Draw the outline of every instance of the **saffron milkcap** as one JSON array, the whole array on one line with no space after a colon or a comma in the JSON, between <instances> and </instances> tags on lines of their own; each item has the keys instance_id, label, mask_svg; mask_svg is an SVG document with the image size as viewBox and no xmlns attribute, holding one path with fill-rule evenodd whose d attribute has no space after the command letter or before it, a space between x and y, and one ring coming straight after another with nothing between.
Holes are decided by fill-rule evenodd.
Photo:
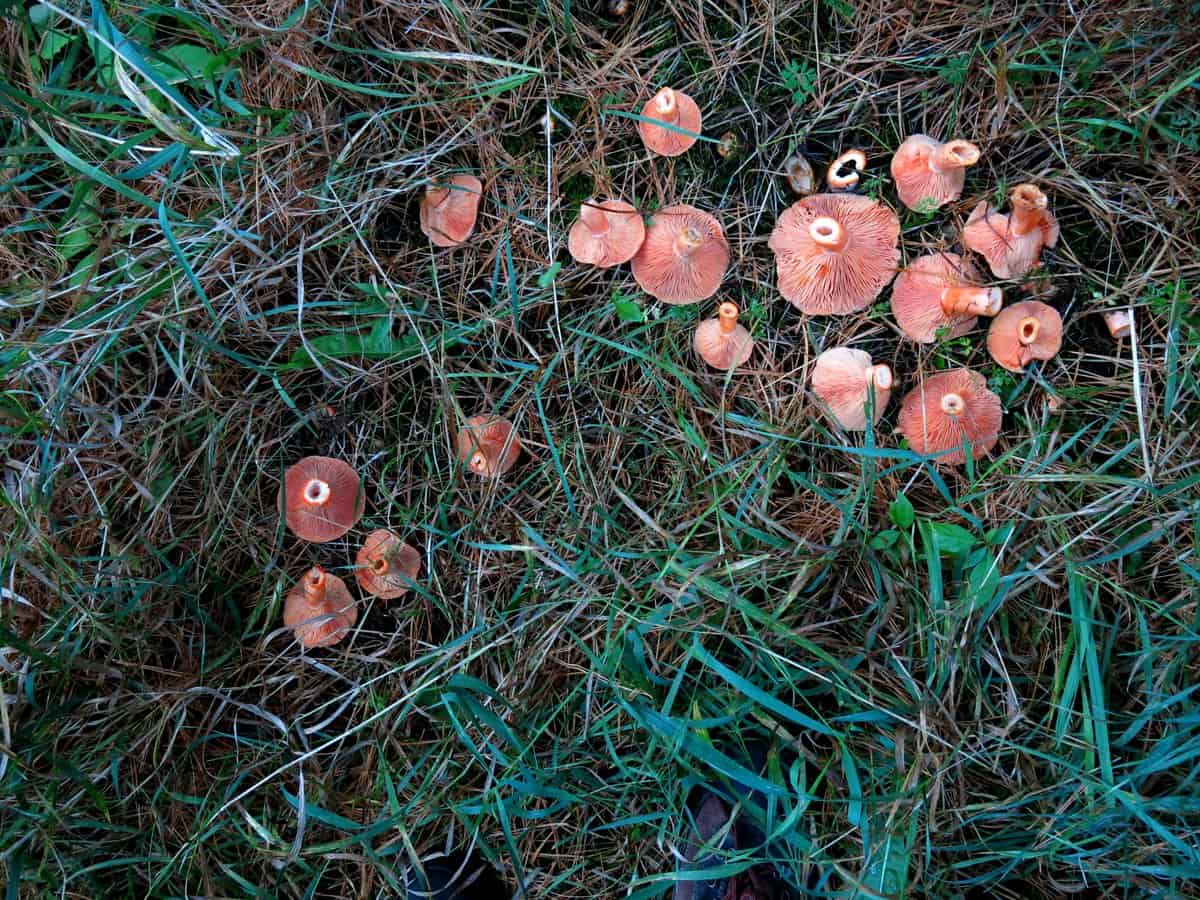
<instances>
[{"instance_id":1,"label":"saffron milkcap","mask_svg":"<svg viewBox=\"0 0 1200 900\"><path fill-rule=\"evenodd\" d=\"M318 566L308 570L286 597L283 617L284 625L292 630L297 640L305 647L328 647L340 642L354 625L357 619L357 612L353 598L342 580Z\"/></svg>"},{"instance_id":2,"label":"saffron milkcap","mask_svg":"<svg viewBox=\"0 0 1200 900\"><path fill-rule=\"evenodd\" d=\"M365 498L360 488L360 480L356 471L341 459L309 455L287 469L277 502L278 508L284 515L287 526L298 538L313 542L327 542L341 537L355 525L363 513Z\"/></svg>"},{"instance_id":3,"label":"saffron milkcap","mask_svg":"<svg viewBox=\"0 0 1200 900\"><path fill-rule=\"evenodd\" d=\"M461 245L473 233L477 218L479 205L482 195L482 183L473 175L459 174L451 177L446 183L429 185L420 203L420 226L422 231L436 247L453 247Z\"/></svg>"},{"instance_id":4,"label":"saffron milkcap","mask_svg":"<svg viewBox=\"0 0 1200 900\"><path fill-rule=\"evenodd\" d=\"M508 472L516 463L520 455L522 444L513 424L502 416L486 415L470 416L457 434L457 453L459 461L466 465L468 469L480 477L495 479Z\"/></svg>"},{"instance_id":5,"label":"saffron milkcap","mask_svg":"<svg viewBox=\"0 0 1200 900\"><path fill-rule=\"evenodd\" d=\"M972 459L979 459L991 451L999 439L1002 411L999 398L987 388L986 380L980 373L960 368L941 372L930 376L904 397L899 415L897 430L903 434L914 451L923 455L937 455L937 463L943 465L965 464L964 440L970 444Z\"/></svg>"},{"instance_id":6,"label":"saffron milkcap","mask_svg":"<svg viewBox=\"0 0 1200 900\"><path fill-rule=\"evenodd\" d=\"M1014 188L1010 195L1011 211L1007 214L1001 214L982 201L971 213L962 233L963 243L970 249L984 256L997 278L1021 278L1038 265L1043 247L1054 247L1059 237L1059 228L1056 220L1048 208L1048 201L1044 193L1033 184L1022 184Z\"/></svg>"},{"instance_id":7,"label":"saffron milkcap","mask_svg":"<svg viewBox=\"0 0 1200 900\"><path fill-rule=\"evenodd\" d=\"M712 215L687 205L665 207L653 214L643 243L631 261L632 274L641 288L655 298L672 305L690 304L711 297L719 288L729 266L730 254L720 223Z\"/></svg>"},{"instance_id":8,"label":"saffron milkcap","mask_svg":"<svg viewBox=\"0 0 1200 900\"><path fill-rule=\"evenodd\" d=\"M845 152L834 160L827 171L826 180L829 189L834 192L850 191L857 187L865 170L867 159L865 152L859 149L853 149Z\"/></svg>"},{"instance_id":9,"label":"saffron milkcap","mask_svg":"<svg viewBox=\"0 0 1200 900\"><path fill-rule=\"evenodd\" d=\"M893 373L886 364L874 365L868 352L844 347L836 347L825 351L816 359L811 378L812 389L841 427L848 431L865 431L868 423L868 405L873 406L871 421L877 422L888 405L893 384Z\"/></svg>"},{"instance_id":10,"label":"saffron milkcap","mask_svg":"<svg viewBox=\"0 0 1200 900\"><path fill-rule=\"evenodd\" d=\"M1005 309L993 320L988 333L987 344L990 355L1001 367L1014 372L1022 372L1027 364L1033 360L1048 360L1055 356L1061 347L1063 328L1061 316L1054 308L1038 301L1022 301Z\"/></svg>"},{"instance_id":11,"label":"saffron milkcap","mask_svg":"<svg viewBox=\"0 0 1200 900\"><path fill-rule=\"evenodd\" d=\"M961 257L952 253L934 253L917 258L897 276L892 290L891 307L898 325L910 338L919 343L933 343L940 332L945 337L959 337L975 327L978 316L995 316L1001 310L1002 294L999 288L988 288L975 283L973 271Z\"/></svg>"},{"instance_id":12,"label":"saffron milkcap","mask_svg":"<svg viewBox=\"0 0 1200 900\"><path fill-rule=\"evenodd\" d=\"M377 529L368 534L356 556L356 579L364 592L385 599L395 599L407 593L410 587L410 582L415 581L420 572L420 555L416 549L405 543L395 534L385 529Z\"/></svg>"},{"instance_id":13,"label":"saffron milkcap","mask_svg":"<svg viewBox=\"0 0 1200 900\"><path fill-rule=\"evenodd\" d=\"M635 207L621 200L611 199L600 202L589 200L581 205L580 214L568 233L568 248L572 257L578 262L604 268L615 266L630 260L639 249L645 237L646 229L641 215Z\"/></svg>"},{"instance_id":14,"label":"saffron milkcap","mask_svg":"<svg viewBox=\"0 0 1200 900\"><path fill-rule=\"evenodd\" d=\"M937 208L960 198L965 182L965 169L979 162L980 152L977 146L965 140L954 140L944 143L923 134L915 134L906 139L897 150L891 162L891 170L899 198L910 210L931 202Z\"/></svg>"},{"instance_id":15,"label":"saffron milkcap","mask_svg":"<svg viewBox=\"0 0 1200 900\"><path fill-rule=\"evenodd\" d=\"M645 104L641 112L642 118L650 121L639 121L638 129L644 144L651 152L664 156L672 157L681 155L694 145L701 130L702 118L699 107L688 94L669 88L663 88ZM674 127L662 127L658 122Z\"/></svg>"},{"instance_id":16,"label":"saffron milkcap","mask_svg":"<svg viewBox=\"0 0 1200 900\"><path fill-rule=\"evenodd\" d=\"M747 330L738 323L739 309L733 302L724 302L719 306L717 317L705 320L697 327L693 342L696 353L708 365L721 370L730 370L744 364L752 354L754 342Z\"/></svg>"}]
</instances>

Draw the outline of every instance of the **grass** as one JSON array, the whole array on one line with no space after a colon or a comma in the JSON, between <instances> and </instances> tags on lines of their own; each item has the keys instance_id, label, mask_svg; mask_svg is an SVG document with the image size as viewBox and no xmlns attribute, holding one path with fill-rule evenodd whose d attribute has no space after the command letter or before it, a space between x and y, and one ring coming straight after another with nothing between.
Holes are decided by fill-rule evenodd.
<instances>
[{"instance_id":1,"label":"grass","mask_svg":"<svg viewBox=\"0 0 1200 900\"><path fill-rule=\"evenodd\" d=\"M1195 24L1158 6L1086 2L1055 18L1028 4L887 6L879 3L642 4L616 19L585 3L203 1L179 6L0 3L0 529L0 855L9 897L198 896L330 897L402 895L407 873L451 850L489 860L506 886L477 896L657 897L671 886L692 786L754 776L771 844L726 860L729 872L770 857L811 897L1193 896L1200 866L1198 354L1200 128ZM897 336L886 302L844 319L803 319L778 297L766 238L787 202L781 163L797 147L822 166L848 145L868 149L870 191L895 202L884 160L904 135L918 130L977 139L985 150L958 205L903 216L905 257L950 247L973 204L1031 178L1047 191L1064 233L1037 288L1067 321L1062 354L1017 376L991 366L980 332L918 351ZM613 193L649 209L685 201L722 220L735 260L723 293L743 307L759 348L747 372L729 378L697 368L689 340L707 305L668 310L638 291L627 270L582 270L565 255L565 233L582 198ZM341 456L362 471L369 501L362 528L392 527L423 552L424 585L409 599L365 604L354 637L333 650L301 654L280 626L282 595L315 562L348 572L359 532L331 545L302 545L279 526L274 503L284 467L310 452ZM830 428L806 387L813 356L848 340L893 366L904 391L935 369L967 364L987 374L1006 407L1004 436L992 457L958 471L937 470L893 438L895 401L874 433L852 437ZM705 141L677 160L647 159L630 118L661 83L688 90L704 109L706 137L737 136L732 158ZM487 183L480 228L468 247L435 252L417 229L416 200L432 178L473 170ZM482 487L454 465L451 440L463 416L495 410L517 421L529 452L506 480ZM1100 313L1132 306L1137 340L1110 341ZM761 773L743 770L751 742L773 748Z\"/></svg>"}]
</instances>

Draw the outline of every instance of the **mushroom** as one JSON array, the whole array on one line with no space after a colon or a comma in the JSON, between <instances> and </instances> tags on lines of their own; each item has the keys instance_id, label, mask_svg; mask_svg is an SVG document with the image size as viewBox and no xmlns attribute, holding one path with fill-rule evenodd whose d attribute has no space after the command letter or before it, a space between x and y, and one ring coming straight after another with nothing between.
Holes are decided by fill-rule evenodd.
<instances>
[{"instance_id":1,"label":"mushroom","mask_svg":"<svg viewBox=\"0 0 1200 900\"><path fill-rule=\"evenodd\" d=\"M976 326L978 316L995 316L1001 309L1002 293L1000 289L980 286L974 282L975 274L967 262L955 253L934 253L917 258L898 275L892 290L891 307L898 325L910 338L919 343L933 343L941 332L949 338L962 336Z\"/></svg>"},{"instance_id":2,"label":"mushroom","mask_svg":"<svg viewBox=\"0 0 1200 900\"><path fill-rule=\"evenodd\" d=\"M305 647L329 647L342 640L357 621L357 612L353 598L343 580L317 566L306 572L302 579L291 589L285 600L283 619L285 627L292 629L297 640Z\"/></svg>"},{"instance_id":3,"label":"mushroom","mask_svg":"<svg viewBox=\"0 0 1200 900\"><path fill-rule=\"evenodd\" d=\"M603 268L615 266L630 260L641 246L645 236L645 225L639 212L635 207L621 200L612 199L599 202L590 199L581 205L579 217L571 227L568 237L568 248L572 257L578 262Z\"/></svg>"},{"instance_id":4,"label":"mushroom","mask_svg":"<svg viewBox=\"0 0 1200 900\"><path fill-rule=\"evenodd\" d=\"M420 226L423 233L438 247L454 247L463 243L472 233L475 226L482 193L482 184L479 179L471 175L460 174L452 177L447 185L430 185L420 203Z\"/></svg>"},{"instance_id":5,"label":"mushroom","mask_svg":"<svg viewBox=\"0 0 1200 900\"><path fill-rule=\"evenodd\" d=\"M656 154L671 157L683 154L695 143L701 130L702 120L700 109L694 100L684 92L663 88L645 104L641 113L643 118L651 121L639 121L638 130L647 149ZM654 122L661 122L674 127L662 127Z\"/></svg>"},{"instance_id":6,"label":"mushroom","mask_svg":"<svg viewBox=\"0 0 1200 900\"><path fill-rule=\"evenodd\" d=\"M632 274L640 287L652 296L668 304L679 305L697 302L715 294L729 266L730 254L720 223L711 215L688 205L678 205L664 208L653 214L642 245L631 261Z\"/></svg>"},{"instance_id":7,"label":"mushroom","mask_svg":"<svg viewBox=\"0 0 1200 900\"><path fill-rule=\"evenodd\" d=\"M733 302L725 302L719 305L717 317L704 320L696 329L694 337L694 349L703 361L714 368L725 370L733 369L745 363L753 351L754 342L747 330L738 323L739 309Z\"/></svg>"},{"instance_id":8,"label":"mushroom","mask_svg":"<svg viewBox=\"0 0 1200 900\"><path fill-rule=\"evenodd\" d=\"M364 592L385 599L396 599L409 591L409 581L415 581L420 571L420 556L417 550L386 529L377 529L368 534L356 557L356 578Z\"/></svg>"},{"instance_id":9,"label":"mushroom","mask_svg":"<svg viewBox=\"0 0 1200 900\"><path fill-rule=\"evenodd\" d=\"M1103 314L1106 326L1114 340L1129 337L1132 327L1132 313L1127 310L1113 310Z\"/></svg>"},{"instance_id":10,"label":"mushroom","mask_svg":"<svg viewBox=\"0 0 1200 900\"><path fill-rule=\"evenodd\" d=\"M520 454L522 445L515 428L509 420L495 415L476 415L467 419L457 436L458 459L474 473L485 478L497 478L509 471L515 464Z\"/></svg>"},{"instance_id":11,"label":"mushroom","mask_svg":"<svg viewBox=\"0 0 1200 900\"><path fill-rule=\"evenodd\" d=\"M862 173L865 169L867 158L864 151L857 149L851 149L835 159L828 169L826 179L829 190L837 192L853 190L859 183Z\"/></svg>"},{"instance_id":12,"label":"mushroom","mask_svg":"<svg viewBox=\"0 0 1200 900\"><path fill-rule=\"evenodd\" d=\"M798 201L782 213L767 243L776 255L779 292L803 313L810 315L843 315L863 309L875 299L894 274L899 257L898 242L900 228L898 218L892 210L867 197L847 194L818 194Z\"/></svg>"},{"instance_id":13,"label":"mushroom","mask_svg":"<svg viewBox=\"0 0 1200 900\"><path fill-rule=\"evenodd\" d=\"M1062 343L1062 318L1054 308L1038 301L1021 301L1005 309L997 315L990 326L987 338L988 351L994 360L1005 369L1014 372L1022 372L1027 364L1034 359L1047 360L1057 355Z\"/></svg>"},{"instance_id":14,"label":"mushroom","mask_svg":"<svg viewBox=\"0 0 1200 900\"><path fill-rule=\"evenodd\" d=\"M923 134L916 134L907 138L896 151L891 162L891 171L900 200L908 208L913 209L932 201L935 209L956 200L961 196L965 181L965 169L976 164L980 157L980 149L966 140L954 140L943 143Z\"/></svg>"},{"instance_id":15,"label":"mushroom","mask_svg":"<svg viewBox=\"0 0 1200 900\"><path fill-rule=\"evenodd\" d=\"M792 192L801 196L806 196L812 194L815 188L814 183L814 174L811 165L804 156L797 152L785 159L784 168L787 181Z\"/></svg>"},{"instance_id":16,"label":"mushroom","mask_svg":"<svg viewBox=\"0 0 1200 900\"><path fill-rule=\"evenodd\" d=\"M277 507L284 515L287 526L298 538L313 542L327 542L341 537L355 525L363 513L365 498L360 489L360 480L357 473L350 465L338 459L319 456L309 456L300 460L285 471L285 477L277 501Z\"/></svg>"},{"instance_id":17,"label":"mushroom","mask_svg":"<svg viewBox=\"0 0 1200 900\"><path fill-rule=\"evenodd\" d=\"M1020 278L1038 265L1043 246L1054 247L1059 237L1059 228L1055 218L1047 208L1048 201L1045 194L1033 184L1020 184L1010 194L1011 213L1000 214L983 201L970 214L962 235L963 243L969 248L985 257L993 273L1000 278Z\"/></svg>"},{"instance_id":18,"label":"mushroom","mask_svg":"<svg viewBox=\"0 0 1200 900\"><path fill-rule=\"evenodd\" d=\"M873 403L871 421L876 423L889 403L894 374L886 364L873 365L870 355L864 351L843 347L835 347L824 352L816 359L811 378L812 389L842 428L848 431L865 431L868 424L867 406L869 402Z\"/></svg>"},{"instance_id":19,"label":"mushroom","mask_svg":"<svg viewBox=\"0 0 1200 900\"><path fill-rule=\"evenodd\" d=\"M972 459L978 459L990 452L998 440L1002 417L1000 399L987 388L986 378L976 372L960 368L940 372L929 377L905 396L899 416L897 430L904 435L915 452L925 455L938 455L938 464L953 465L965 464L966 459L962 448L965 440L971 445Z\"/></svg>"}]
</instances>

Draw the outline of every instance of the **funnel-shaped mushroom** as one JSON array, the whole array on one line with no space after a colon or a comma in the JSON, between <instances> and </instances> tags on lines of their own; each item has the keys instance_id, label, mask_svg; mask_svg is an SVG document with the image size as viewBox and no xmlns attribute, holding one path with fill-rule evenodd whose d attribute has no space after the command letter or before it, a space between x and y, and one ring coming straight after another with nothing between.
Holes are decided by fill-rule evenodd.
<instances>
[{"instance_id":1,"label":"funnel-shaped mushroom","mask_svg":"<svg viewBox=\"0 0 1200 900\"><path fill-rule=\"evenodd\" d=\"M868 405L873 404L871 420L877 422L890 400L893 377L891 369L885 364L873 365L870 355L864 351L843 347L837 347L825 351L816 359L811 379L813 390L842 428L848 431L865 431L868 423Z\"/></svg>"},{"instance_id":2,"label":"funnel-shaped mushroom","mask_svg":"<svg viewBox=\"0 0 1200 900\"><path fill-rule=\"evenodd\" d=\"M974 274L964 260L954 253L936 253L917 258L897 276L892 293L891 306L898 325L910 338L920 343L933 343L941 331L948 338L961 336L976 326L977 316L995 316L1001 309L1002 293L998 288L985 288L974 283Z\"/></svg>"},{"instance_id":3,"label":"funnel-shaped mushroom","mask_svg":"<svg viewBox=\"0 0 1200 900\"><path fill-rule=\"evenodd\" d=\"M857 187L865 170L867 159L865 152L858 149L851 149L835 159L828 169L826 179L829 189L834 192L849 191Z\"/></svg>"},{"instance_id":4,"label":"funnel-shaped mushroom","mask_svg":"<svg viewBox=\"0 0 1200 900\"><path fill-rule=\"evenodd\" d=\"M653 214L643 244L631 261L632 274L640 287L653 297L672 305L690 304L705 299L716 293L729 266L730 254L720 223L711 215L688 205L678 205L664 208Z\"/></svg>"},{"instance_id":5,"label":"funnel-shaped mushroom","mask_svg":"<svg viewBox=\"0 0 1200 900\"><path fill-rule=\"evenodd\" d=\"M475 226L482 193L482 182L472 175L458 174L443 184L430 185L420 203L420 226L423 233L428 236L433 244L440 247L452 247L460 245L472 234Z\"/></svg>"},{"instance_id":6,"label":"funnel-shaped mushroom","mask_svg":"<svg viewBox=\"0 0 1200 900\"><path fill-rule=\"evenodd\" d=\"M420 555L416 549L401 541L397 535L385 529L377 529L368 534L356 557L356 578L364 592L385 599L395 599L409 591L409 582L416 579L420 571Z\"/></svg>"},{"instance_id":7,"label":"funnel-shaped mushroom","mask_svg":"<svg viewBox=\"0 0 1200 900\"><path fill-rule=\"evenodd\" d=\"M283 619L285 627L292 629L297 640L305 647L328 647L342 640L358 619L353 598L343 580L315 566L292 588L285 600Z\"/></svg>"},{"instance_id":8,"label":"funnel-shaped mushroom","mask_svg":"<svg viewBox=\"0 0 1200 900\"><path fill-rule=\"evenodd\" d=\"M1034 359L1047 360L1056 355L1061 347L1063 326L1059 313L1052 307L1038 301L1022 301L1005 309L994 319L988 332L987 343L989 353L998 364L1009 371L1022 372L1027 364Z\"/></svg>"},{"instance_id":9,"label":"funnel-shaped mushroom","mask_svg":"<svg viewBox=\"0 0 1200 900\"><path fill-rule=\"evenodd\" d=\"M360 479L354 469L343 461L329 457L311 456L302 459L286 470L284 482L278 497L277 506L290 530L303 540L314 542L327 542L341 537L357 523L364 509L365 497L360 490Z\"/></svg>"},{"instance_id":10,"label":"funnel-shaped mushroom","mask_svg":"<svg viewBox=\"0 0 1200 900\"><path fill-rule=\"evenodd\" d=\"M965 169L976 164L981 156L978 146L964 140L954 140L944 143L922 134L915 134L906 139L893 156L891 170L900 201L911 210L930 203L936 208L960 198L965 181Z\"/></svg>"},{"instance_id":11,"label":"funnel-shaped mushroom","mask_svg":"<svg viewBox=\"0 0 1200 900\"><path fill-rule=\"evenodd\" d=\"M1121 339L1129 336L1132 328L1132 314L1126 310L1115 310L1104 313L1105 324L1113 339Z\"/></svg>"},{"instance_id":12,"label":"funnel-shaped mushroom","mask_svg":"<svg viewBox=\"0 0 1200 900\"><path fill-rule=\"evenodd\" d=\"M590 200L582 204L579 217L568 232L568 248L572 257L578 262L604 268L618 265L630 260L640 247L645 237L645 226L641 216L635 207L620 200L611 199L601 202Z\"/></svg>"},{"instance_id":13,"label":"funnel-shaped mushroom","mask_svg":"<svg viewBox=\"0 0 1200 900\"><path fill-rule=\"evenodd\" d=\"M1045 194L1033 184L1022 184L1014 188L1010 195L1011 213L999 214L983 201L971 212L963 232L963 243L972 250L981 254L985 257L993 273L1000 278L1020 278L1038 265L1043 246L1054 247L1059 237L1059 228L1055 218L1049 211Z\"/></svg>"},{"instance_id":14,"label":"funnel-shaped mushroom","mask_svg":"<svg viewBox=\"0 0 1200 900\"><path fill-rule=\"evenodd\" d=\"M642 117L651 121L639 121L638 130L647 149L656 154L671 157L683 154L695 143L701 130L702 120L700 109L694 100L684 92L663 88L645 104L641 112ZM663 127L655 122L660 122L671 127Z\"/></svg>"},{"instance_id":15,"label":"funnel-shaped mushroom","mask_svg":"<svg viewBox=\"0 0 1200 900\"><path fill-rule=\"evenodd\" d=\"M893 211L867 197L845 194L819 194L801 200L784 211L770 237L769 246L775 252L780 293L803 313L810 315L843 315L863 309L875 299L894 274L898 260L899 221Z\"/></svg>"},{"instance_id":16,"label":"funnel-shaped mushroom","mask_svg":"<svg viewBox=\"0 0 1200 900\"><path fill-rule=\"evenodd\" d=\"M754 342L748 331L737 322L739 313L738 307L729 301L719 305L717 317L705 320L697 327L694 337L694 349L704 362L717 369L728 370L744 364L752 354Z\"/></svg>"},{"instance_id":17,"label":"funnel-shaped mushroom","mask_svg":"<svg viewBox=\"0 0 1200 900\"><path fill-rule=\"evenodd\" d=\"M521 442L513 424L505 418L493 415L479 415L470 417L459 431L457 437L458 458L474 473L484 478L497 478L509 471L515 464L521 452Z\"/></svg>"},{"instance_id":18,"label":"funnel-shaped mushroom","mask_svg":"<svg viewBox=\"0 0 1200 900\"><path fill-rule=\"evenodd\" d=\"M972 459L978 459L990 452L998 440L1002 418L1000 399L987 388L986 378L975 372L960 368L937 373L929 377L905 396L898 420L898 431L904 435L915 452L925 455L938 455L938 464L956 465L965 463L964 441L970 443Z\"/></svg>"}]
</instances>

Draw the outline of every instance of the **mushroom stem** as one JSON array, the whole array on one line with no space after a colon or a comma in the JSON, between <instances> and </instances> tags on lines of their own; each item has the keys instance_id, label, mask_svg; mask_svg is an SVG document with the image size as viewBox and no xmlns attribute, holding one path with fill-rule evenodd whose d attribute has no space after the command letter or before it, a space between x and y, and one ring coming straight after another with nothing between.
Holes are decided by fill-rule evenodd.
<instances>
[{"instance_id":1,"label":"mushroom stem","mask_svg":"<svg viewBox=\"0 0 1200 900\"><path fill-rule=\"evenodd\" d=\"M731 302L724 302L719 307L718 312L719 324L722 335L729 335L736 329L739 312L738 307Z\"/></svg>"},{"instance_id":2,"label":"mushroom stem","mask_svg":"<svg viewBox=\"0 0 1200 900\"><path fill-rule=\"evenodd\" d=\"M868 384L872 384L884 390L889 390L893 384L893 373L889 366L885 364L879 364L869 367L866 371L866 379Z\"/></svg>"},{"instance_id":3,"label":"mushroom stem","mask_svg":"<svg viewBox=\"0 0 1200 900\"><path fill-rule=\"evenodd\" d=\"M1002 291L998 288L987 288L970 285L959 285L945 288L942 293L940 301L943 312L948 316L979 316L994 317L999 313L1002 301Z\"/></svg>"},{"instance_id":4,"label":"mushroom stem","mask_svg":"<svg viewBox=\"0 0 1200 900\"><path fill-rule=\"evenodd\" d=\"M1117 310L1104 313L1105 322L1111 336L1115 339L1120 339L1129 336L1132 326L1132 317L1129 311L1123 310Z\"/></svg>"},{"instance_id":5,"label":"mushroom stem","mask_svg":"<svg viewBox=\"0 0 1200 900\"><path fill-rule=\"evenodd\" d=\"M670 88L663 88L657 95L655 99L656 110L664 116L666 121L677 123L679 117L678 104L674 91Z\"/></svg>"},{"instance_id":6,"label":"mushroom stem","mask_svg":"<svg viewBox=\"0 0 1200 900\"><path fill-rule=\"evenodd\" d=\"M1020 343L1027 346L1033 343L1037 338L1040 331L1040 320L1034 316L1028 316L1023 318L1018 322L1017 329L1017 336Z\"/></svg>"},{"instance_id":7,"label":"mushroom stem","mask_svg":"<svg viewBox=\"0 0 1200 900\"><path fill-rule=\"evenodd\" d=\"M476 473L485 473L488 463L486 455L482 451L476 450L470 458L469 463L469 468Z\"/></svg>"},{"instance_id":8,"label":"mushroom stem","mask_svg":"<svg viewBox=\"0 0 1200 900\"><path fill-rule=\"evenodd\" d=\"M859 182L862 172L865 168L867 159L865 154L862 150L854 149L844 153L832 162L827 173L827 182L829 187L834 190L846 190L856 186ZM843 174L842 170L848 167L849 171Z\"/></svg>"},{"instance_id":9,"label":"mushroom stem","mask_svg":"<svg viewBox=\"0 0 1200 900\"><path fill-rule=\"evenodd\" d=\"M929 168L936 172L941 172L969 167L975 165L980 157L980 150L976 145L964 140L953 140L944 144L929 155Z\"/></svg>"},{"instance_id":10,"label":"mushroom stem","mask_svg":"<svg viewBox=\"0 0 1200 900\"><path fill-rule=\"evenodd\" d=\"M602 235L608 232L610 228L608 217L605 213L596 203L595 199L590 199L581 204L580 218L593 234Z\"/></svg>"},{"instance_id":11,"label":"mushroom stem","mask_svg":"<svg viewBox=\"0 0 1200 900\"><path fill-rule=\"evenodd\" d=\"M313 567L306 575L304 582L304 592L307 597L313 600L319 600L324 597L326 586L325 571L319 567Z\"/></svg>"},{"instance_id":12,"label":"mushroom stem","mask_svg":"<svg viewBox=\"0 0 1200 900\"><path fill-rule=\"evenodd\" d=\"M947 415L956 417L962 414L965 409L965 402L960 394L951 392L943 395L940 406L943 412Z\"/></svg>"},{"instance_id":13,"label":"mushroom stem","mask_svg":"<svg viewBox=\"0 0 1200 900\"><path fill-rule=\"evenodd\" d=\"M1025 184L1015 187L1011 195L1011 216L1012 232L1018 236L1025 235L1040 227L1047 204L1047 198L1034 184Z\"/></svg>"},{"instance_id":14,"label":"mushroom stem","mask_svg":"<svg viewBox=\"0 0 1200 900\"><path fill-rule=\"evenodd\" d=\"M379 556L371 562L370 568L375 575L382 576L387 572L389 568L388 559L384 556Z\"/></svg>"},{"instance_id":15,"label":"mushroom stem","mask_svg":"<svg viewBox=\"0 0 1200 900\"><path fill-rule=\"evenodd\" d=\"M846 233L840 223L832 217L823 216L813 220L809 227L809 235L816 244L829 251L838 251L846 244Z\"/></svg>"},{"instance_id":16,"label":"mushroom stem","mask_svg":"<svg viewBox=\"0 0 1200 900\"><path fill-rule=\"evenodd\" d=\"M305 486L303 493L304 501L308 504L314 506L323 506L329 501L331 494L331 490L328 483L319 479L311 479Z\"/></svg>"},{"instance_id":17,"label":"mushroom stem","mask_svg":"<svg viewBox=\"0 0 1200 900\"><path fill-rule=\"evenodd\" d=\"M703 236L699 230L691 226L689 226L680 230L675 243L675 248L677 255L684 257L689 256L704 244Z\"/></svg>"}]
</instances>

